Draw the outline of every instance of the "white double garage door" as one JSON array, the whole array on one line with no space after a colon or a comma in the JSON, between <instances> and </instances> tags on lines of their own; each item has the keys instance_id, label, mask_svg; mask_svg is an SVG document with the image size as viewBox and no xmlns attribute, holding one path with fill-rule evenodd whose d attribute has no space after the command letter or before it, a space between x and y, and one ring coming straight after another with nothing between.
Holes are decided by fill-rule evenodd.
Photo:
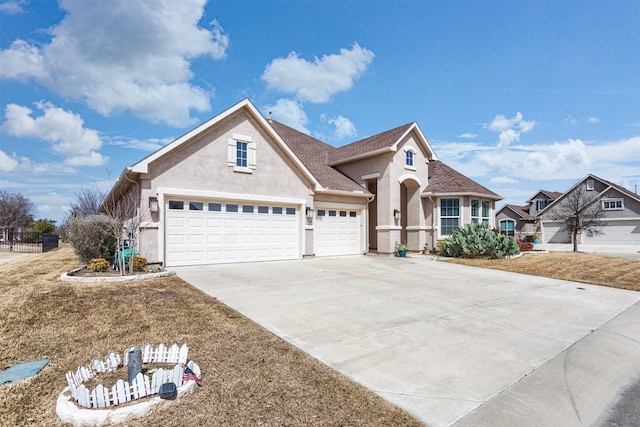
<instances>
[{"instance_id":1,"label":"white double garage door","mask_svg":"<svg viewBox=\"0 0 640 427\"><path fill-rule=\"evenodd\" d=\"M167 266L174 266L297 259L302 255L302 243L301 232L306 221L298 206L268 203L216 200L192 200L169 196L165 202L166 221L165 242L165 257ZM319 256L354 254L360 253L360 212L353 210L327 209L317 208L314 229L315 254Z\"/></svg>"},{"instance_id":2,"label":"white double garage door","mask_svg":"<svg viewBox=\"0 0 640 427\"><path fill-rule=\"evenodd\" d=\"M582 235L582 244L619 245L640 245L640 220L613 220L604 223L606 224L600 229L601 233L597 235L592 236ZM570 235L565 231L561 230L561 224L553 222L545 222L543 225L545 243L571 243Z\"/></svg>"}]
</instances>

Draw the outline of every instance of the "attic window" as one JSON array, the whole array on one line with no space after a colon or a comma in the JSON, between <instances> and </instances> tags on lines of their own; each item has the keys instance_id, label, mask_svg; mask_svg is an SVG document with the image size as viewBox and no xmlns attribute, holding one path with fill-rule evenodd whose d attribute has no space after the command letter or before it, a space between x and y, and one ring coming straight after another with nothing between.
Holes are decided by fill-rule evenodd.
<instances>
[{"instance_id":1,"label":"attic window","mask_svg":"<svg viewBox=\"0 0 640 427\"><path fill-rule=\"evenodd\" d=\"M406 166L414 167L414 153L411 151L407 151L406 154Z\"/></svg>"},{"instance_id":2,"label":"attic window","mask_svg":"<svg viewBox=\"0 0 640 427\"><path fill-rule=\"evenodd\" d=\"M233 134L231 138L228 139L228 166L233 167L234 171L238 172L251 173L256 169L256 143L252 141L252 137L238 134Z\"/></svg>"},{"instance_id":3,"label":"attic window","mask_svg":"<svg viewBox=\"0 0 640 427\"><path fill-rule=\"evenodd\" d=\"M594 180L592 179L588 179L586 185L586 189L589 191L594 190L595 186L594 184Z\"/></svg>"}]
</instances>

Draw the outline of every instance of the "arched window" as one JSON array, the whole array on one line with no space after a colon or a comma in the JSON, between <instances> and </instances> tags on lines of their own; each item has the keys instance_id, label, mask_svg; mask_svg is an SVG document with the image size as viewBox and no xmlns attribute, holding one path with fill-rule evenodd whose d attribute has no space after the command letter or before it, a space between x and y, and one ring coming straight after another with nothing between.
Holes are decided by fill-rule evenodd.
<instances>
[{"instance_id":1,"label":"arched window","mask_svg":"<svg viewBox=\"0 0 640 427\"><path fill-rule=\"evenodd\" d=\"M414 167L414 155L413 151L407 150L406 153L406 161L405 165L410 167Z\"/></svg>"}]
</instances>

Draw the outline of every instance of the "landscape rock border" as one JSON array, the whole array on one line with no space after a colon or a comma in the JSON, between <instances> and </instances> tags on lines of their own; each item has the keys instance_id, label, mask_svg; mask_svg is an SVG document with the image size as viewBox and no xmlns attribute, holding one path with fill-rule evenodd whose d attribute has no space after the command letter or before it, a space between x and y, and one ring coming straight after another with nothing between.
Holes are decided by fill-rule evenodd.
<instances>
[{"instance_id":1,"label":"landscape rock border","mask_svg":"<svg viewBox=\"0 0 640 427\"><path fill-rule=\"evenodd\" d=\"M109 282L126 282L167 277L175 276L177 274L173 271L166 271L143 274L103 277L73 276L73 273L81 270L83 268L78 268L66 273L64 273L60 276L60 280L67 282L84 283Z\"/></svg>"}]
</instances>

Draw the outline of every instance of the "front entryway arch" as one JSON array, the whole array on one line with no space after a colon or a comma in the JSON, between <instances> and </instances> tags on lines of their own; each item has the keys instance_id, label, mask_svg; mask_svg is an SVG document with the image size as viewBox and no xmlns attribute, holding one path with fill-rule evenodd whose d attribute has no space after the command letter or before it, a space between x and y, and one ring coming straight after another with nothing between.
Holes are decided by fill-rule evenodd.
<instances>
[{"instance_id":1,"label":"front entryway arch","mask_svg":"<svg viewBox=\"0 0 640 427\"><path fill-rule=\"evenodd\" d=\"M420 196L422 184L418 177L409 173L398 178L400 189L399 193L400 197L400 224L401 228L400 237L402 243L406 242L410 250L420 250L420 240L419 235L414 231L418 231L421 223L421 219L422 205Z\"/></svg>"}]
</instances>

